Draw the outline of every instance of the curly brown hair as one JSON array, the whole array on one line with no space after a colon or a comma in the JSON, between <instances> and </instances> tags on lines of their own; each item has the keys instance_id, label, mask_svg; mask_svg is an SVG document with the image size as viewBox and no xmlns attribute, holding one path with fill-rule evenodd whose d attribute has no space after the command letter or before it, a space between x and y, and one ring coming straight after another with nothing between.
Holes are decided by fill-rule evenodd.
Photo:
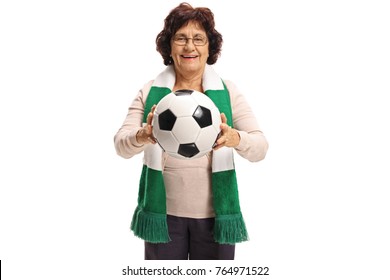
<instances>
[{"instance_id":1,"label":"curly brown hair","mask_svg":"<svg viewBox=\"0 0 390 280\"><path fill-rule=\"evenodd\" d=\"M165 65L173 64L173 60L170 56L171 52L171 39L179 29L190 21L194 21L202 26L206 32L209 43L209 56L207 60L207 64L211 65L216 63L217 60L220 55L223 41L222 36L215 28L214 15L209 8L202 7L194 8L189 4L184 2L172 10L166 18L165 18L163 30L156 36L156 48L163 58Z\"/></svg>"}]
</instances>

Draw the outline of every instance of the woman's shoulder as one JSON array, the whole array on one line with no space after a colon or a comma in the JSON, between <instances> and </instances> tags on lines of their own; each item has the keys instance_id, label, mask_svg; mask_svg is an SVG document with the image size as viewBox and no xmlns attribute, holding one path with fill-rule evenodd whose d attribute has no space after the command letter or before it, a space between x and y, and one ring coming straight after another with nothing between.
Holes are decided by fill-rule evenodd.
<instances>
[{"instance_id":1,"label":"woman's shoulder","mask_svg":"<svg viewBox=\"0 0 390 280\"><path fill-rule=\"evenodd\" d=\"M235 96L240 94L240 92L235 83L230 80L227 79L227 80L224 79L223 81L226 86L227 89L230 95L231 96Z\"/></svg>"},{"instance_id":2,"label":"woman's shoulder","mask_svg":"<svg viewBox=\"0 0 390 280\"><path fill-rule=\"evenodd\" d=\"M235 85L233 81L229 79L223 79L224 84L228 87L230 86L234 86Z\"/></svg>"}]
</instances>

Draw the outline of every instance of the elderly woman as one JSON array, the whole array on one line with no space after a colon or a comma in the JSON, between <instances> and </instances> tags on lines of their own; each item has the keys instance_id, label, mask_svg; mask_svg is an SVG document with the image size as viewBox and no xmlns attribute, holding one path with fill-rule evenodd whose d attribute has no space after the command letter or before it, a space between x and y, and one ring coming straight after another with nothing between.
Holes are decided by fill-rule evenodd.
<instances>
[{"instance_id":1,"label":"elderly woman","mask_svg":"<svg viewBox=\"0 0 390 280\"><path fill-rule=\"evenodd\" d=\"M238 198L238 192L233 160L233 150L249 161L261 161L265 156L268 148L268 144L249 105L232 82L220 79L211 66L216 63L221 51L222 37L215 29L213 14L208 8L194 8L184 2L171 11L165 20L164 28L156 38L157 50L162 56L166 69L153 80L145 84L136 97L130 107L125 121L115 136L114 140L117 153L125 159L144 151L144 163L139 186L138 203L130 226L135 235L145 240L145 259L189 259L193 260L220 259L234 259L235 243L246 241L248 237ZM213 151L202 157L189 160L181 160L167 155L156 143L151 126L155 104L168 93L181 89L192 89L208 95L221 111L221 132Z\"/></svg>"}]
</instances>

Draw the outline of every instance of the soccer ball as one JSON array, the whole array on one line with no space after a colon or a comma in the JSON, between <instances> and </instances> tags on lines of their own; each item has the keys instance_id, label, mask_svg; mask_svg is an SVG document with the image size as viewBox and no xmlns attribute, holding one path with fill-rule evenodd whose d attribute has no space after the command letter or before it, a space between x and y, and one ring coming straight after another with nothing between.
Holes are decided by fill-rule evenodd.
<instances>
[{"instance_id":1,"label":"soccer ball","mask_svg":"<svg viewBox=\"0 0 390 280\"><path fill-rule=\"evenodd\" d=\"M191 159L200 157L211 151L214 144L220 132L221 117L218 109L211 99L204 94L194 90L180 90L170 93L160 100L155 109L152 123L153 129L153 134L158 143L165 152L174 157L182 159Z\"/></svg>"}]
</instances>

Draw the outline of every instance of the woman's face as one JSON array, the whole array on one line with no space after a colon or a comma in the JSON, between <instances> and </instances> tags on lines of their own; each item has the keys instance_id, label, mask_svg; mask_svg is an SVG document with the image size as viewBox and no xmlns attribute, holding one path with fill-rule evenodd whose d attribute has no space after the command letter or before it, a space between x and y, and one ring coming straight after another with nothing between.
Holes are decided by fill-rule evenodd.
<instances>
[{"instance_id":1,"label":"woman's face","mask_svg":"<svg viewBox=\"0 0 390 280\"><path fill-rule=\"evenodd\" d=\"M171 54L176 72L179 72L184 75L191 75L195 74L199 72L203 73L209 54L209 44L207 39L207 35L204 29L198 24L196 22L190 21L188 24L180 28L175 34L171 42ZM204 45L198 45L202 43L202 39L207 41ZM185 43L183 46L181 44ZM194 39L187 39L192 38Z\"/></svg>"}]
</instances>

